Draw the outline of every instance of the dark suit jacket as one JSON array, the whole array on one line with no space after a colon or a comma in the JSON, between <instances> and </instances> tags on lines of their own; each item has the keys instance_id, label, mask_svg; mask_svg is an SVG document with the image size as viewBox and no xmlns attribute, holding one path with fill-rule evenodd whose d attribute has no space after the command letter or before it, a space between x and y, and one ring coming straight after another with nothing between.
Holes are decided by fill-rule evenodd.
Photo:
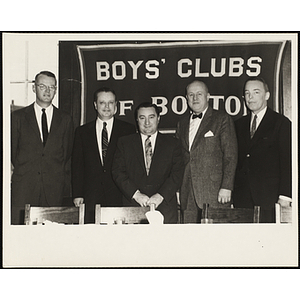
<instances>
[{"instance_id":1,"label":"dark suit jacket","mask_svg":"<svg viewBox=\"0 0 300 300\"><path fill-rule=\"evenodd\" d=\"M210 107L208 107L192 144L191 150L189 150L189 131L190 115L183 117L179 122L177 128L177 136L181 142L185 166L185 171L180 194L181 209L186 210L188 199L194 200L190 193L193 193L199 208L203 208L203 203L209 203L211 207L218 207L223 205L217 201L220 188L233 190L234 178L237 161L237 143L233 120L226 112L214 110ZM189 191L192 186L193 191Z\"/></svg>"},{"instance_id":2,"label":"dark suit jacket","mask_svg":"<svg viewBox=\"0 0 300 300\"><path fill-rule=\"evenodd\" d=\"M291 197L291 123L288 118L275 112L268 107L266 113L259 126L253 138L250 140L250 126L251 114L243 117L235 122L238 141L238 164L236 174L234 193L234 204L238 207L249 207L247 194L250 189L254 205L258 205L265 209L272 209L277 201L279 195L283 195Z\"/></svg>"},{"instance_id":3,"label":"dark suit jacket","mask_svg":"<svg viewBox=\"0 0 300 300\"><path fill-rule=\"evenodd\" d=\"M103 206L122 206L122 195L119 189L114 182L111 174L112 162L116 148L117 142L120 137L134 133L136 130L134 125L128 123L115 118L114 121L111 135L104 166L102 164L99 152L96 133L96 120L88 123L76 129L72 157L72 184L73 198L79 197L83 197L86 205L86 214L85 222L90 223L94 223L95 205L100 204Z\"/></svg>"},{"instance_id":4,"label":"dark suit jacket","mask_svg":"<svg viewBox=\"0 0 300 300\"><path fill-rule=\"evenodd\" d=\"M73 123L71 117L63 111L53 107L53 117L46 145L44 148L41 138L34 110L34 104L13 112L11 120L11 160L14 167L12 178L12 221L18 223L24 224L24 220L20 220L20 211L24 210L25 204L40 205L39 200L40 192L43 187L45 193L47 202L49 206L61 206L68 179L71 175L67 173L66 166L71 154L73 139Z\"/></svg>"},{"instance_id":5,"label":"dark suit jacket","mask_svg":"<svg viewBox=\"0 0 300 300\"><path fill-rule=\"evenodd\" d=\"M132 197L137 190L145 194L149 197L157 193L164 197L163 202L158 206L157 210L161 212L164 216L164 223L177 223L177 207L176 192L179 188L182 180L183 170L183 164L181 151L179 141L172 137L158 133L149 173L147 177L142 142L140 133L135 134L119 139L117 151L116 152L112 170L114 179L123 192L123 198L124 206L140 206Z\"/></svg>"}]
</instances>

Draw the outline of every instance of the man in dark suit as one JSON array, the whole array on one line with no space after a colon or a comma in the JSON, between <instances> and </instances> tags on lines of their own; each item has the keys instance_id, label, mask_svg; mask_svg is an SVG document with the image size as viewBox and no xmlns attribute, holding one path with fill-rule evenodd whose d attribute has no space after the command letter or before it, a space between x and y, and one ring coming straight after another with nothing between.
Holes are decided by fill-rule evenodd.
<instances>
[{"instance_id":1,"label":"man in dark suit","mask_svg":"<svg viewBox=\"0 0 300 300\"><path fill-rule=\"evenodd\" d=\"M124 206L150 206L150 204L155 204L156 209L161 212L164 217L164 223L177 223L178 218L176 192L180 186L182 180L183 170L182 156L179 141L172 137L164 135L158 132L158 126L160 119L158 107L154 104L146 102L139 105L135 111L135 118L137 121L139 129L139 133L124 137L119 139L118 146L113 165L113 177L123 193L123 202Z\"/></svg>"},{"instance_id":2,"label":"man in dark suit","mask_svg":"<svg viewBox=\"0 0 300 300\"><path fill-rule=\"evenodd\" d=\"M95 223L95 204L114 207L122 206L122 195L119 189L113 181L111 172L112 162L116 148L118 138L136 132L135 126L126 122L116 119L114 116L117 110L117 99L114 91L108 88L100 88L94 94L94 105L97 112L97 119L82 126L76 129L74 143L72 158L72 181L73 199L75 206L79 206L79 204L84 202L86 210L85 217L85 223Z\"/></svg>"},{"instance_id":3,"label":"man in dark suit","mask_svg":"<svg viewBox=\"0 0 300 300\"><path fill-rule=\"evenodd\" d=\"M208 203L210 207L222 207L229 206L231 199L231 193L233 189L234 177L237 161L237 144L233 120L226 112L212 109L208 104L210 95L207 87L204 82L195 80L186 87L186 96L188 105L192 112L191 114L182 118L179 122L177 128L177 136L181 142L185 167L185 171L183 181L180 192L180 198L181 208L184 212L184 223L199 223L201 219L202 208L204 203Z\"/></svg>"},{"instance_id":4,"label":"man in dark suit","mask_svg":"<svg viewBox=\"0 0 300 300\"><path fill-rule=\"evenodd\" d=\"M274 210L276 201L284 206L289 206L291 202L291 123L289 119L282 115L275 112L266 105L270 95L268 86L262 78L256 77L247 80L244 86L244 97L250 113L235 122L238 141L238 164L236 172L235 184L233 198L235 207L247 207L251 208L256 205L261 207L261 222L274 222L275 218Z\"/></svg>"},{"instance_id":5,"label":"man in dark suit","mask_svg":"<svg viewBox=\"0 0 300 300\"><path fill-rule=\"evenodd\" d=\"M36 95L36 101L29 106L13 112L11 118L11 160L14 168L12 177L11 204L11 220L12 224L24 224L24 212L25 204L30 204L33 206L61 206L64 193L67 190L68 184L67 164L71 155L73 139L73 123L70 116L52 105L52 101L56 93L56 79L53 73L47 71L43 71L36 75L33 87L33 91Z\"/></svg>"}]
</instances>

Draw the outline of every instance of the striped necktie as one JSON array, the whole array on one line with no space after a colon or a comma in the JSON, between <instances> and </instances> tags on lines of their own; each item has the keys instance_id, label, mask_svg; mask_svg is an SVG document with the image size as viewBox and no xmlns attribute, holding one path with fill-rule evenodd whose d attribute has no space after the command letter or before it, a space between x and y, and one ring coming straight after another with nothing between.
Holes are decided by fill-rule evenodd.
<instances>
[{"instance_id":1,"label":"striped necktie","mask_svg":"<svg viewBox=\"0 0 300 300\"><path fill-rule=\"evenodd\" d=\"M251 139L252 139L256 131L256 125L257 115L254 115L254 117L251 128L250 133L250 135Z\"/></svg>"},{"instance_id":2,"label":"striped necktie","mask_svg":"<svg viewBox=\"0 0 300 300\"><path fill-rule=\"evenodd\" d=\"M145 141L145 151L146 163L146 167L147 175L149 175L150 165L151 165L152 153L152 147L150 139L151 136L149 135Z\"/></svg>"},{"instance_id":3,"label":"striped necktie","mask_svg":"<svg viewBox=\"0 0 300 300\"><path fill-rule=\"evenodd\" d=\"M105 122L103 122L102 137L102 153L103 163L105 158L106 157L108 145L108 138L107 127L106 129L107 123Z\"/></svg>"}]
</instances>

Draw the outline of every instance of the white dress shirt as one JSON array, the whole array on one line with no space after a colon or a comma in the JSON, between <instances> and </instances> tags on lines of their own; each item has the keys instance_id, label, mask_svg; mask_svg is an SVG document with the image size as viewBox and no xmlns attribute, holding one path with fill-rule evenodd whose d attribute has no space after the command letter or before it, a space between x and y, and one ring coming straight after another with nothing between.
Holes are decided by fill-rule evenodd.
<instances>
[{"instance_id":1,"label":"white dress shirt","mask_svg":"<svg viewBox=\"0 0 300 300\"><path fill-rule=\"evenodd\" d=\"M35 102L34 105L34 109L36 117L37 122L39 129L41 137L42 142L43 140L42 127L41 117L42 119L42 109L44 109ZM46 108L45 109L46 116L47 120L48 132L50 132L51 125L53 114L53 106L51 105Z\"/></svg>"},{"instance_id":2,"label":"white dress shirt","mask_svg":"<svg viewBox=\"0 0 300 300\"><path fill-rule=\"evenodd\" d=\"M106 130L107 128L108 140L109 143L112 131L114 119L114 117L111 118L111 119L103 121L98 117L97 116L96 125L96 130L98 146L99 151L102 163L103 165L102 148L102 135L103 123L105 122L107 123Z\"/></svg>"},{"instance_id":3,"label":"white dress shirt","mask_svg":"<svg viewBox=\"0 0 300 300\"><path fill-rule=\"evenodd\" d=\"M190 117L189 132L189 150L190 150L194 140L196 134L198 130L206 112L208 107L202 112L202 118L197 118L193 119L192 117L193 115L192 113Z\"/></svg>"},{"instance_id":4,"label":"white dress shirt","mask_svg":"<svg viewBox=\"0 0 300 300\"><path fill-rule=\"evenodd\" d=\"M258 129L259 125L261 122L266 112L267 108L266 106L265 108L260 111L260 112L255 115L257 116L256 123L256 130ZM255 114L252 111L251 115L250 130L251 130L252 125Z\"/></svg>"}]
</instances>

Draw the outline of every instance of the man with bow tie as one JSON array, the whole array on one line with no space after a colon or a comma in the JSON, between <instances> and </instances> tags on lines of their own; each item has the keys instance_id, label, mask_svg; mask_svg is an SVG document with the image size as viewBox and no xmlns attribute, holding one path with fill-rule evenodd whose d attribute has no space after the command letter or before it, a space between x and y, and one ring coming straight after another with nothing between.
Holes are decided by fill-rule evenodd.
<instances>
[{"instance_id":1,"label":"man with bow tie","mask_svg":"<svg viewBox=\"0 0 300 300\"><path fill-rule=\"evenodd\" d=\"M207 85L201 81L195 80L186 87L186 97L188 105L192 113L184 117L178 122L176 135L180 140L184 159L185 169L182 185L180 191L180 198L181 210L185 211L184 223L199 223L201 219L202 208L204 203L208 203L210 207L224 207L230 205L231 195L233 188L235 171L237 162L237 144L235 130L233 121L229 115L225 112L212 109L209 105L208 101L210 96Z\"/></svg>"},{"instance_id":2,"label":"man with bow tie","mask_svg":"<svg viewBox=\"0 0 300 300\"><path fill-rule=\"evenodd\" d=\"M139 129L139 133L120 138L114 160L112 172L115 181L123 193L123 202L124 206L150 206L150 204L155 204L155 208L163 214L164 218L164 223L177 223L178 217L176 192L181 185L183 173L183 165L181 149L179 141L173 137L162 134L158 132L158 126L160 119L158 107L154 104L147 102L140 104L135 111L135 117Z\"/></svg>"}]
</instances>

